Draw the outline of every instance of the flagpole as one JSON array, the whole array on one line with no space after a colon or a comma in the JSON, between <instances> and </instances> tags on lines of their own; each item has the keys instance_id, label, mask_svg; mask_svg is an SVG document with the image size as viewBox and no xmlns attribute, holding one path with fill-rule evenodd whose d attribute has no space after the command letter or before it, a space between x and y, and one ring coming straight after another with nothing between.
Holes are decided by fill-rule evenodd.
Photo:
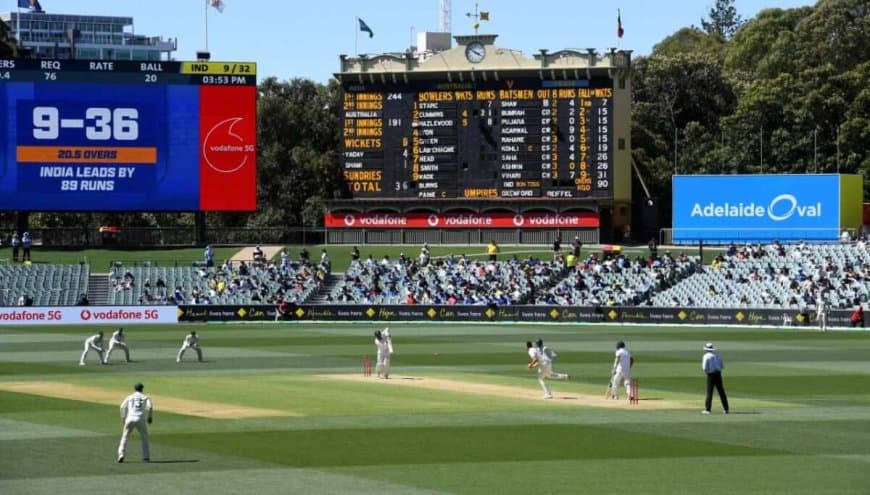
<instances>
[{"instance_id":1,"label":"flagpole","mask_svg":"<svg viewBox=\"0 0 870 495\"><path fill-rule=\"evenodd\" d=\"M204 20L205 28L205 51L207 52L209 51L208 34L208 14L209 0L205 0Z\"/></svg>"},{"instance_id":2,"label":"flagpole","mask_svg":"<svg viewBox=\"0 0 870 495\"><path fill-rule=\"evenodd\" d=\"M16 1L16 39L19 49L24 47L23 46L20 26L20 13L21 15L20 6Z\"/></svg>"},{"instance_id":3,"label":"flagpole","mask_svg":"<svg viewBox=\"0 0 870 495\"><path fill-rule=\"evenodd\" d=\"M355 18L354 28L355 36L355 48L354 52L357 58L359 54L358 49L358 34L360 30L359 27L359 18L357 15Z\"/></svg>"}]
</instances>

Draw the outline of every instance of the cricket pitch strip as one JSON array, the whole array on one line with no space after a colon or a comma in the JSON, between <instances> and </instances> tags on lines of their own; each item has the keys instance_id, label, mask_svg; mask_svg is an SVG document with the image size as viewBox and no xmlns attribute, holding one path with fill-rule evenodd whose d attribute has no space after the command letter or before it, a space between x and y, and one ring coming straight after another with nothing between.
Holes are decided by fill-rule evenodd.
<instances>
[{"instance_id":1,"label":"cricket pitch strip","mask_svg":"<svg viewBox=\"0 0 870 495\"><path fill-rule=\"evenodd\" d=\"M542 390L511 386L482 383L440 378L392 375L390 379L384 380L356 374L328 374L319 376L329 379L356 382L376 383L388 386L419 388L517 399L531 400L566 406L583 406L616 409L641 409L645 410L692 409L689 403L659 399L646 399L642 396L637 404L630 405L627 396L619 400L604 399L604 397L570 391L566 392L555 390L553 399L549 400L542 399ZM552 382L557 388L559 382Z\"/></svg>"},{"instance_id":2,"label":"cricket pitch strip","mask_svg":"<svg viewBox=\"0 0 870 495\"><path fill-rule=\"evenodd\" d=\"M302 416L291 411L265 409L242 406L231 404L176 398L158 395L148 394L153 401L157 412L167 412L176 414L214 419L243 419L248 418ZM115 390L50 381L13 381L11 382L0 382L0 390L62 399L75 400L110 405L119 406L126 392L119 392Z\"/></svg>"}]
</instances>

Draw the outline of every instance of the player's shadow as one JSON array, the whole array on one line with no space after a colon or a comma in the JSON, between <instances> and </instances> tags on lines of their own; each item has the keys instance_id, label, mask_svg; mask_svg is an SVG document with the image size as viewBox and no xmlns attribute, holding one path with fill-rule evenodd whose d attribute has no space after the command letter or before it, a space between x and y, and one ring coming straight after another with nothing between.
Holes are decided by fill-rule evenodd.
<instances>
[{"instance_id":1,"label":"player's shadow","mask_svg":"<svg viewBox=\"0 0 870 495\"><path fill-rule=\"evenodd\" d=\"M149 464L165 464L186 463L196 463L200 461L197 459L172 459L168 460L151 460Z\"/></svg>"}]
</instances>

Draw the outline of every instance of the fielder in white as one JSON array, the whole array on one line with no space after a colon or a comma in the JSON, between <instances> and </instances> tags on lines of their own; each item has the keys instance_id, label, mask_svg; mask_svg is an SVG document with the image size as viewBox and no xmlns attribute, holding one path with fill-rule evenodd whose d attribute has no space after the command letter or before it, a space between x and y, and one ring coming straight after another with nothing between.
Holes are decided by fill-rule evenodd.
<instances>
[{"instance_id":1,"label":"fielder in white","mask_svg":"<svg viewBox=\"0 0 870 495\"><path fill-rule=\"evenodd\" d=\"M130 356L123 328L118 328L112 335L110 339L109 347L105 355L103 363L109 365L110 357L115 347L123 349L127 363L131 362Z\"/></svg>"},{"instance_id":2,"label":"fielder in white","mask_svg":"<svg viewBox=\"0 0 870 495\"><path fill-rule=\"evenodd\" d=\"M88 354L91 349L95 350L98 354L100 365L104 362L103 356L104 352L103 347L103 331L99 331L98 333L87 338L84 344L84 350L81 356L79 365L84 366L86 363L86 359Z\"/></svg>"},{"instance_id":3,"label":"fielder in white","mask_svg":"<svg viewBox=\"0 0 870 495\"><path fill-rule=\"evenodd\" d=\"M377 329L374 333L374 341L377 348L377 359L375 371L378 378L389 379L391 356L393 349L388 327L382 331Z\"/></svg>"},{"instance_id":4,"label":"fielder in white","mask_svg":"<svg viewBox=\"0 0 870 495\"><path fill-rule=\"evenodd\" d=\"M829 310L828 303L821 294L820 294L816 302L817 320L819 325L819 329L822 333L827 331L827 317Z\"/></svg>"},{"instance_id":5,"label":"fielder in white","mask_svg":"<svg viewBox=\"0 0 870 495\"><path fill-rule=\"evenodd\" d=\"M153 406L151 399L143 393L144 386L141 382L134 385L134 393L125 398L120 407L121 420L123 427L122 435L118 449L118 462L121 463L125 460L126 447L129 436L131 432L134 428L138 430L141 435L143 460L150 463L150 448L148 432L148 424L152 424Z\"/></svg>"},{"instance_id":6,"label":"fielder in white","mask_svg":"<svg viewBox=\"0 0 870 495\"><path fill-rule=\"evenodd\" d=\"M616 351L612 371L612 376L610 390L611 398L619 400L619 385L622 381L626 390L627 395L631 398L631 391L630 387L631 375L631 367L633 363L633 359L630 353L626 347L624 341L619 341L616 345Z\"/></svg>"},{"instance_id":7,"label":"fielder in white","mask_svg":"<svg viewBox=\"0 0 870 495\"><path fill-rule=\"evenodd\" d=\"M203 361L202 352L201 348L199 344L199 338L195 331L191 331L185 338L183 342L182 346L178 352L176 361L180 363L184 354L187 349L192 348L196 351L198 357L198 361L201 362Z\"/></svg>"}]
</instances>

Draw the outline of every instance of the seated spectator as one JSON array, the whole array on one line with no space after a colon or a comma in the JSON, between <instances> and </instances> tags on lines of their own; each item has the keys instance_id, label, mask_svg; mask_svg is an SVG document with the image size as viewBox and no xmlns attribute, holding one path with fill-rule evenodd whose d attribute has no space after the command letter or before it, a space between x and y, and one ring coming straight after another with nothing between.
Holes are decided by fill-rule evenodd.
<instances>
[{"instance_id":1,"label":"seated spectator","mask_svg":"<svg viewBox=\"0 0 870 495\"><path fill-rule=\"evenodd\" d=\"M78 298L76 304L76 306L88 306L89 302L88 297L86 293L81 293Z\"/></svg>"}]
</instances>

